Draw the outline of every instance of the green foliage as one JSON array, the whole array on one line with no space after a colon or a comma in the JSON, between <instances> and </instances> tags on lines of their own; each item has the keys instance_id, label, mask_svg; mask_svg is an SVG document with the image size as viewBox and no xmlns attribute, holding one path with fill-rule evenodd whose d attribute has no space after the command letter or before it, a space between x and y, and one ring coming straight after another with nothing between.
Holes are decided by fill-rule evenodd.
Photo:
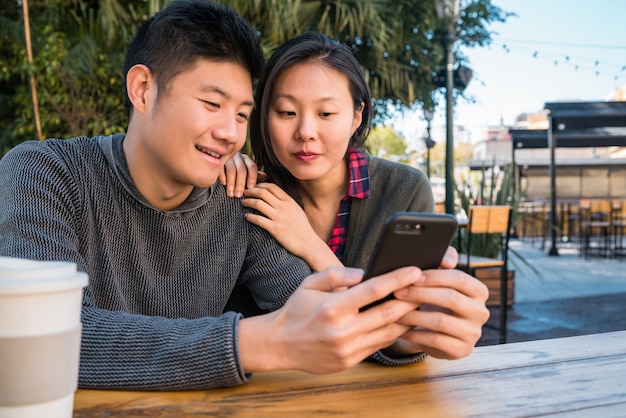
<instances>
[{"instance_id":1,"label":"green foliage","mask_svg":"<svg viewBox=\"0 0 626 418\"><path fill-rule=\"evenodd\" d=\"M461 184L456 186L461 211L468 215L470 206L475 205L509 205L512 209L511 227L514 228L521 216L519 209L520 203L524 195L524 191L515 191L514 165L510 163L499 169L495 162L490 170L483 167L475 178L471 172L463 178ZM497 257L498 253L500 236L498 234L491 236L484 236L482 240L472 239L472 254L481 255L489 257ZM466 231L462 230L462 243L466 242ZM459 251L467 251L464 247Z\"/></svg>"},{"instance_id":2,"label":"green foliage","mask_svg":"<svg viewBox=\"0 0 626 418\"><path fill-rule=\"evenodd\" d=\"M0 154L23 140L35 138L34 117L29 81L31 74L35 79L37 97L44 137L69 137L79 135L95 135L123 131L126 123L123 105L123 78L121 71L125 50L138 25L170 2L166 0L32 0L28 3L34 61L31 66L26 59L24 23L21 2L3 0L0 4ZM437 34L441 24L435 17L434 2L418 0L214 0L234 8L250 21L259 31L264 49L267 55L288 38L307 30L319 30L349 45L362 63L375 99L378 123L382 123L395 107L432 106L436 89L432 77L440 67L443 56L441 37ZM506 20L509 14L492 5L490 0L468 0L464 5L459 24L457 46L471 47L487 45L490 41L489 22ZM458 48L455 52L457 63L465 63L465 59Z\"/></svg>"},{"instance_id":3,"label":"green foliage","mask_svg":"<svg viewBox=\"0 0 626 418\"><path fill-rule=\"evenodd\" d=\"M509 163L500 168L494 162L493 169L488 169L484 167L477 173L470 172L462 179L461 184L457 186L457 191L459 198L461 209L467 213L470 205L510 205L514 208L518 208L520 200L523 196L523 192L519 193L515 193L514 186L514 180L513 165Z\"/></svg>"},{"instance_id":4,"label":"green foliage","mask_svg":"<svg viewBox=\"0 0 626 418\"><path fill-rule=\"evenodd\" d=\"M397 134L394 129L388 126L377 126L370 131L366 145L367 151L372 155L404 163L408 163L406 156L406 151L407 145L406 141Z\"/></svg>"},{"instance_id":5,"label":"green foliage","mask_svg":"<svg viewBox=\"0 0 626 418\"><path fill-rule=\"evenodd\" d=\"M508 163L500 169L494 161L492 165L493 169L482 168L474 177L470 172L457 187L457 193L462 211L468 214L470 205L508 205L512 207L511 220L511 230L513 230L523 215L520 211L520 204L524 199L526 190L517 190L515 185L514 164ZM471 254L495 258L499 256L500 242L501 238L500 234L473 236ZM513 248L509 247L509 259L513 265L521 262L541 278L543 278L542 273ZM461 247L467 242L466 229L461 229ZM467 248L456 248L460 252L466 252ZM456 240L453 245L458 246Z\"/></svg>"},{"instance_id":6,"label":"green foliage","mask_svg":"<svg viewBox=\"0 0 626 418\"><path fill-rule=\"evenodd\" d=\"M13 103L15 107L13 134L17 140L24 140L36 137L33 122L34 118L28 79L31 74L35 75L42 129L45 136L62 138L70 136L106 134L123 131L125 126L122 91L123 81L121 70L123 56L119 54L106 54L90 39L72 47L65 33L55 31L48 25L42 31L38 39L39 49L32 66L27 63L24 50L14 43L16 63L20 63L19 83L13 93Z\"/></svg>"},{"instance_id":7,"label":"green foliage","mask_svg":"<svg viewBox=\"0 0 626 418\"><path fill-rule=\"evenodd\" d=\"M1 3L2 17L0 35L0 52L2 59L0 74L0 153L4 154L10 148L22 141L36 138L34 110L29 82L32 74L35 81L37 101L43 136L63 138L82 135L90 136L123 132L127 123L123 103L123 82L122 67L125 49L138 25L167 2L137 0L125 2L114 0L90 1L68 0L30 1L29 10L33 57L32 65L27 60L23 14L21 2Z\"/></svg>"},{"instance_id":8,"label":"green foliage","mask_svg":"<svg viewBox=\"0 0 626 418\"><path fill-rule=\"evenodd\" d=\"M523 215L520 211L520 204L525 198L526 190L515 190L515 168L512 163L506 164L500 170L495 162L491 165L496 169L486 169L484 166L476 176L469 175L458 185L457 190L462 211L468 214L470 205L511 205L511 230L515 230L515 227ZM472 237L472 245L471 254L489 257L499 257L501 250L501 237L499 233L490 236ZM531 264L518 252L509 246L509 259L514 266L520 263L532 270L539 278L543 280L543 274L536 267ZM467 229L460 229L462 247L456 249L460 252L468 252L464 245L467 241ZM452 246L458 247L456 239Z\"/></svg>"}]
</instances>

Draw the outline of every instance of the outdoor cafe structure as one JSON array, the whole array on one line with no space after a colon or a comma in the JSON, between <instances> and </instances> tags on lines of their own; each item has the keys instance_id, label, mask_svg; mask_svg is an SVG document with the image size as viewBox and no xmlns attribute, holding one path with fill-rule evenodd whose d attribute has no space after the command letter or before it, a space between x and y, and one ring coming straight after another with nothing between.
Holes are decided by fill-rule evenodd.
<instances>
[{"instance_id":1,"label":"outdoor cafe structure","mask_svg":"<svg viewBox=\"0 0 626 418\"><path fill-rule=\"evenodd\" d=\"M557 205L561 202L571 203L584 201L626 201L626 102L622 101L592 102L545 102L546 125L541 129L507 129L504 140L485 142L482 154L475 152L475 159L470 162L470 169L478 170L495 165L501 166L513 162L516 191L524 190L524 200L528 202L541 202L549 213L548 222L553 226L545 230L550 231L552 246L549 253L556 255L556 232L562 230L557 223Z\"/></svg>"}]
</instances>

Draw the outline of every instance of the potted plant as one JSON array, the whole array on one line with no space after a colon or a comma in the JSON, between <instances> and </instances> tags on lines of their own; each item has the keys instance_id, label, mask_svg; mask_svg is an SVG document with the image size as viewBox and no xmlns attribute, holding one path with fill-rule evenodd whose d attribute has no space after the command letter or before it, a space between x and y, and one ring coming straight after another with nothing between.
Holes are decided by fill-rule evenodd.
<instances>
[{"instance_id":1,"label":"potted plant","mask_svg":"<svg viewBox=\"0 0 626 418\"><path fill-rule=\"evenodd\" d=\"M524 191L514 191L514 169L513 164L509 163L500 168L494 163L490 168L483 167L473 178L471 173L462 179L461 183L457 184L458 212L468 214L471 205L508 205L512 207L511 220L511 229L514 230L522 215L519 210L521 201L524 195ZM472 243L471 254L494 258L499 256L500 247L499 242L501 238L498 234L473 237ZM487 304L491 306L499 305L500 275L499 270L479 269L475 275L489 287L490 296ZM510 266L514 266L521 261L535 271L537 270L513 249L509 248L509 256ZM514 280L515 270L509 267L508 290L509 297L508 306L514 302ZM453 244L459 252L466 252L467 231L463 228L460 232L461 238Z\"/></svg>"}]
</instances>

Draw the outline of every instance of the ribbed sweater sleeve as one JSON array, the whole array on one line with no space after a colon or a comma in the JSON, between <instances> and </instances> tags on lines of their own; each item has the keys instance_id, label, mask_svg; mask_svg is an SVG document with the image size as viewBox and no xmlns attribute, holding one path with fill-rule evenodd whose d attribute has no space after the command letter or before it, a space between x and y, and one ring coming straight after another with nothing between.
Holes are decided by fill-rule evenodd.
<instances>
[{"instance_id":1,"label":"ribbed sweater sleeve","mask_svg":"<svg viewBox=\"0 0 626 418\"><path fill-rule=\"evenodd\" d=\"M227 198L222 187L195 191L181 207L171 212L158 211L145 202L134 187L121 152L122 136L25 142L12 150L0 161L0 255L33 259L70 261L89 274L89 283L84 292L82 315L83 330L78 385L85 388L162 390L181 389L200 389L239 385L247 380L240 366L237 336L239 313L223 311L234 286L239 283L249 288L260 306L270 310L280 307L310 270L304 262L288 253L263 230L245 221L243 208L239 200Z\"/></svg>"},{"instance_id":2,"label":"ribbed sweater sleeve","mask_svg":"<svg viewBox=\"0 0 626 418\"><path fill-rule=\"evenodd\" d=\"M79 375L80 387L89 388L162 390L199 389L234 386L248 381L238 362L236 334L239 314L229 312L219 317L206 317L194 319L172 318L140 315L85 306L82 311L83 329Z\"/></svg>"}]
</instances>

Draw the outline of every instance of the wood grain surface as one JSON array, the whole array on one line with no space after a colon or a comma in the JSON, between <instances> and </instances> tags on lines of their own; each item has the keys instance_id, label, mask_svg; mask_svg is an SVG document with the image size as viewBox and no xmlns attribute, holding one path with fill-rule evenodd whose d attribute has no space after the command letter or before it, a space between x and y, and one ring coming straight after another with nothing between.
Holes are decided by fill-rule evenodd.
<instances>
[{"instance_id":1,"label":"wood grain surface","mask_svg":"<svg viewBox=\"0 0 626 418\"><path fill-rule=\"evenodd\" d=\"M609 417L626 416L626 331L610 333L480 347L468 358L452 361L430 358L419 364L403 367L387 367L365 363L344 372L322 376L296 372L256 373L248 384L235 388L201 391L157 392L82 390L76 391L74 417L247 417L416 417L509 417L518 416Z\"/></svg>"}]
</instances>

